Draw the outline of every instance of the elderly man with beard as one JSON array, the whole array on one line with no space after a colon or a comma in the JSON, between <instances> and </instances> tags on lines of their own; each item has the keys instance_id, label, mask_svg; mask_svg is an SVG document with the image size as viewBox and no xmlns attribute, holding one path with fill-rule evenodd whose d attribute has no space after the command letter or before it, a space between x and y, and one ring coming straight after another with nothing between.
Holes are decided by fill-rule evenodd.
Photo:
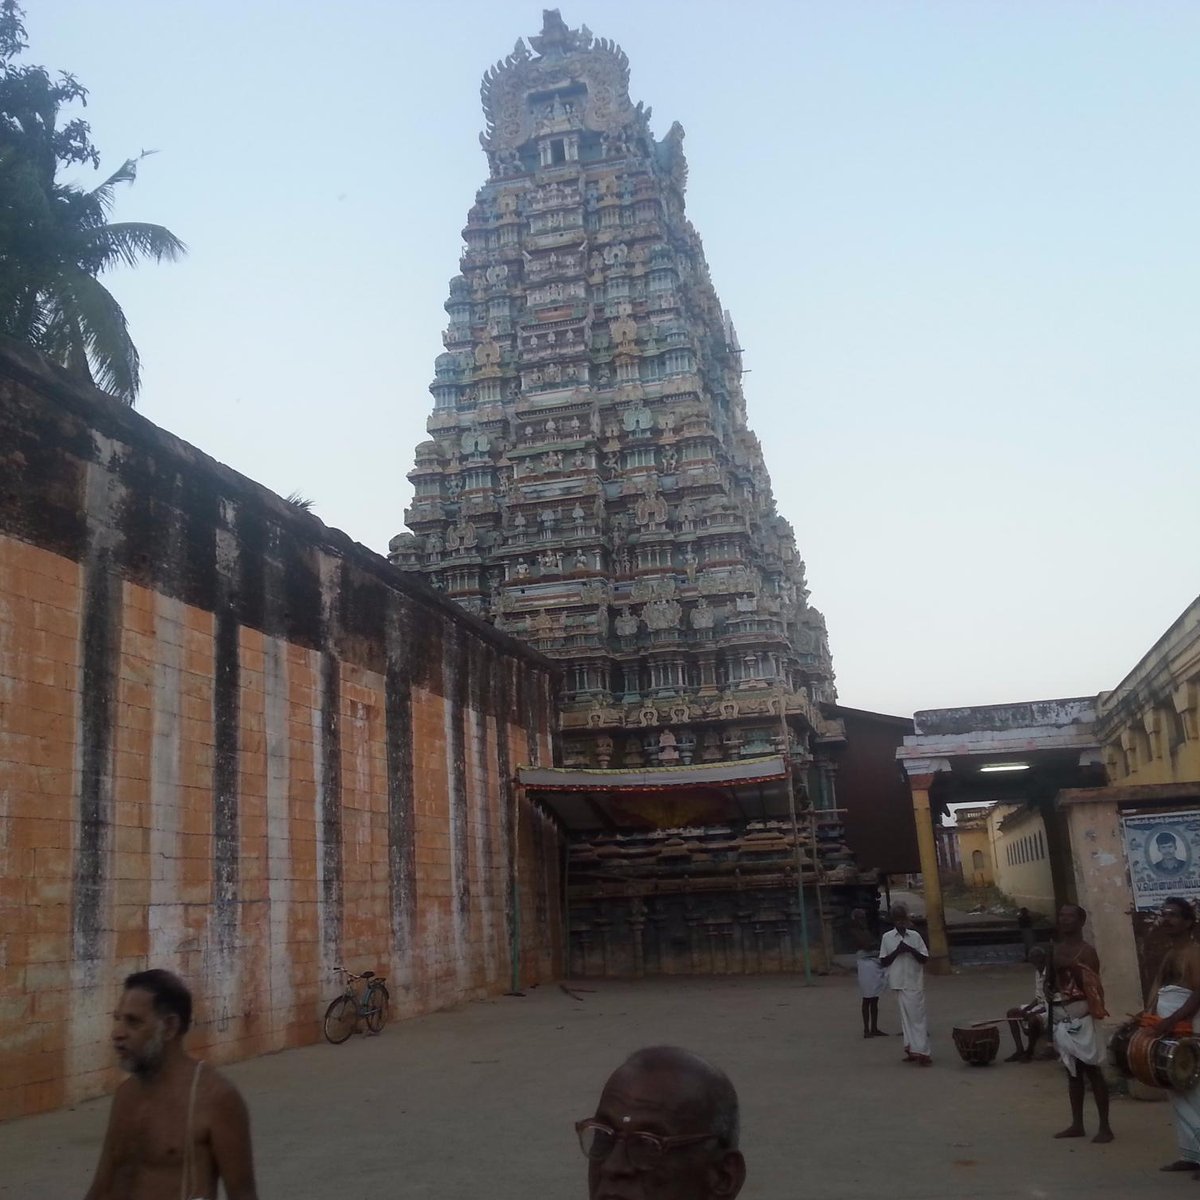
<instances>
[{"instance_id":1,"label":"elderly man with beard","mask_svg":"<svg viewBox=\"0 0 1200 1200\"><path fill-rule=\"evenodd\" d=\"M617 1069L604 1086L594 1117L578 1121L575 1128L588 1163L589 1200L735 1200L746 1178L745 1160L738 1149L739 1114L737 1093L725 1073L693 1053L673 1046L652 1046L635 1052Z\"/></svg>"},{"instance_id":2,"label":"elderly man with beard","mask_svg":"<svg viewBox=\"0 0 1200 1200\"><path fill-rule=\"evenodd\" d=\"M256 1200L248 1112L240 1093L226 1078L184 1052L183 1040L192 1019L192 996L180 979L165 970L148 970L128 976L114 1016L112 1042L120 1065L130 1073L114 1096L99 1164L85 1200L206 1200L216 1200L221 1181L230 1200Z\"/></svg>"}]
</instances>

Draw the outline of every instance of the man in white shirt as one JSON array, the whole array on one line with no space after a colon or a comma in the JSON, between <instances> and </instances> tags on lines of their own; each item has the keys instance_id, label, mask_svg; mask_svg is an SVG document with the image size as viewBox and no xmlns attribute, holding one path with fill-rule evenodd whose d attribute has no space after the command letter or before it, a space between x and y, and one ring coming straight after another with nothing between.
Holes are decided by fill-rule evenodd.
<instances>
[{"instance_id":1,"label":"man in white shirt","mask_svg":"<svg viewBox=\"0 0 1200 1200\"><path fill-rule=\"evenodd\" d=\"M891 915L894 928L884 934L881 941L879 962L887 971L889 987L897 993L904 1039L905 1059L926 1067L932 1064L924 992L924 966L929 956L927 947L920 935L909 927L909 915L906 905L898 903L892 906Z\"/></svg>"}]
</instances>

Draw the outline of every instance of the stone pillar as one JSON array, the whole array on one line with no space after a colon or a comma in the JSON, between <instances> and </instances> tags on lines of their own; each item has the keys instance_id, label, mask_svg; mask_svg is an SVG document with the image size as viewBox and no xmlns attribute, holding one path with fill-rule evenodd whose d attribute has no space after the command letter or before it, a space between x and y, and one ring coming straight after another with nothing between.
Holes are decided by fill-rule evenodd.
<instances>
[{"instance_id":1,"label":"stone pillar","mask_svg":"<svg viewBox=\"0 0 1200 1200\"><path fill-rule=\"evenodd\" d=\"M913 760L904 763L908 775L924 885L924 897L930 958L927 968L932 974L948 974L951 970L934 830L930 802L930 792L938 770L944 769L941 760Z\"/></svg>"},{"instance_id":2,"label":"stone pillar","mask_svg":"<svg viewBox=\"0 0 1200 1200\"><path fill-rule=\"evenodd\" d=\"M636 897L631 901L629 922L633 960L633 968L634 976L638 978L645 977L645 954L644 933L646 922L646 908L640 898Z\"/></svg>"}]
</instances>

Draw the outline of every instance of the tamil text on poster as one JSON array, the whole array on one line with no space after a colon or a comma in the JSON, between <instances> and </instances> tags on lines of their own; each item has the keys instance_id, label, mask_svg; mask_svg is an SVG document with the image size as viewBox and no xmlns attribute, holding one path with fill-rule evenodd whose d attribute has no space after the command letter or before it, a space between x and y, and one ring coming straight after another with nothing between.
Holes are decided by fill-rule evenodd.
<instances>
[{"instance_id":1,"label":"tamil text on poster","mask_svg":"<svg viewBox=\"0 0 1200 1200\"><path fill-rule=\"evenodd\" d=\"M1155 911L1167 896L1176 895L1195 900L1200 898L1200 809L1181 812L1145 814L1122 817L1125 846L1131 876L1135 908L1140 911Z\"/></svg>"}]
</instances>

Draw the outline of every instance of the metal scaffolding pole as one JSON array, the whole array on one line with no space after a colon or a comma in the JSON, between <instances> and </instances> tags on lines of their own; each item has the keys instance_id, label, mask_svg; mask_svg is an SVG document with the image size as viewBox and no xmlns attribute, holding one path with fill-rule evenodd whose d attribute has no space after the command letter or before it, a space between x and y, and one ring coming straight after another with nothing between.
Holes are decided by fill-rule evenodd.
<instances>
[{"instance_id":1,"label":"metal scaffolding pole","mask_svg":"<svg viewBox=\"0 0 1200 1200\"><path fill-rule=\"evenodd\" d=\"M815 888L817 898L822 944L827 970L832 968L832 955L831 932L825 908L824 884L824 871L819 851L817 827L815 808L810 807L811 834L813 843L814 868L816 877ZM825 767L818 765L817 769L823 812L830 809Z\"/></svg>"},{"instance_id":2,"label":"metal scaffolding pole","mask_svg":"<svg viewBox=\"0 0 1200 1200\"><path fill-rule=\"evenodd\" d=\"M805 986L811 986L813 981L807 915L804 893L803 872L803 861L799 837L799 829L792 769L790 733L786 720L786 705L782 689L779 695L779 708L782 748L785 770L790 818L792 827L802 950L804 965Z\"/></svg>"}]
</instances>

